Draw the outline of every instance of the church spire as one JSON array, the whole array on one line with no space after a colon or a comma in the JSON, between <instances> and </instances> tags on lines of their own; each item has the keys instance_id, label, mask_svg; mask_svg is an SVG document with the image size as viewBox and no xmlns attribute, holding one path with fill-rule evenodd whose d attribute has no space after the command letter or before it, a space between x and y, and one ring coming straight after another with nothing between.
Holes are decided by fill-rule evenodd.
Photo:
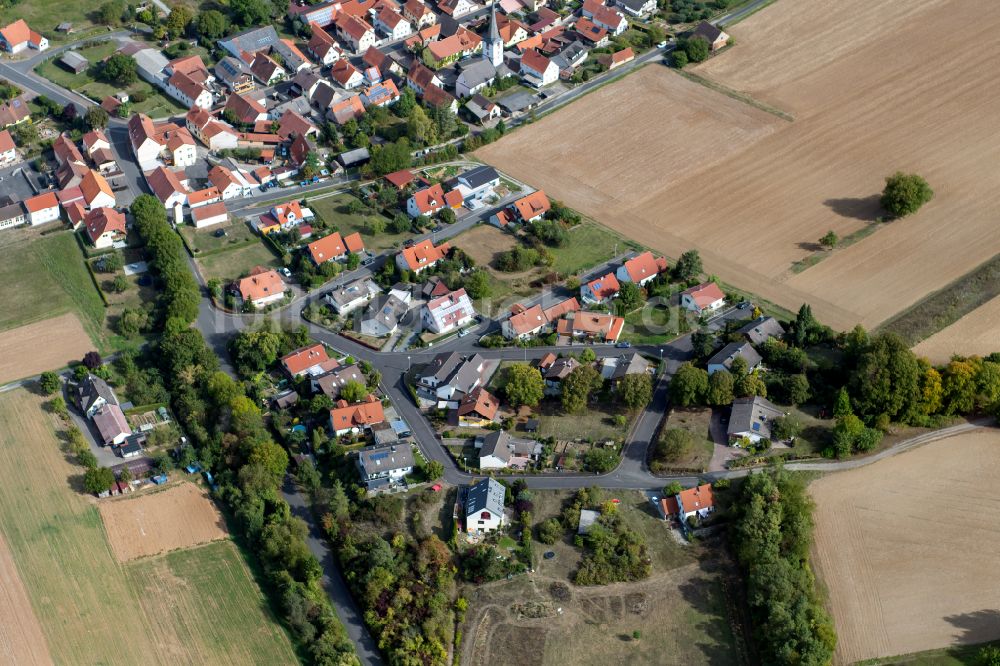
<instances>
[{"instance_id":1,"label":"church spire","mask_svg":"<svg viewBox=\"0 0 1000 666\"><path fill-rule=\"evenodd\" d=\"M491 16L489 32L488 36L484 44L483 54L484 58L491 62L496 68L503 64L503 59L504 44L500 36L497 25L495 3L491 1Z\"/></svg>"}]
</instances>

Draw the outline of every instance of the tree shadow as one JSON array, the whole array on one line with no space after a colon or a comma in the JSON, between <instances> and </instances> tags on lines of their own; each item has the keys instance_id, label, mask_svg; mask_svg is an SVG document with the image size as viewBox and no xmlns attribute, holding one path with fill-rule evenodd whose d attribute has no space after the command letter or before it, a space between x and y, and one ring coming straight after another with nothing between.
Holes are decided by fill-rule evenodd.
<instances>
[{"instance_id":1,"label":"tree shadow","mask_svg":"<svg viewBox=\"0 0 1000 666\"><path fill-rule=\"evenodd\" d=\"M1000 638L1000 609L983 609L978 611L948 616L943 619L964 632L955 641L961 643L975 643Z\"/></svg>"},{"instance_id":2,"label":"tree shadow","mask_svg":"<svg viewBox=\"0 0 1000 666\"><path fill-rule=\"evenodd\" d=\"M702 617L691 623L691 628L705 636L722 637L731 634L722 585L717 579L695 576L678 587L682 597ZM703 657L703 662L715 666L727 665L733 663L732 645L721 639L717 641L696 639L690 644L700 651Z\"/></svg>"},{"instance_id":3,"label":"tree shadow","mask_svg":"<svg viewBox=\"0 0 1000 666\"><path fill-rule=\"evenodd\" d=\"M828 199L822 202L835 213L843 217L867 221L874 221L885 214L880 202L881 196L876 194L867 197Z\"/></svg>"},{"instance_id":4,"label":"tree shadow","mask_svg":"<svg viewBox=\"0 0 1000 666\"><path fill-rule=\"evenodd\" d=\"M816 242L797 242L797 247L802 250L809 252L817 252L824 249L822 245Z\"/></svg>"}]
</instances>

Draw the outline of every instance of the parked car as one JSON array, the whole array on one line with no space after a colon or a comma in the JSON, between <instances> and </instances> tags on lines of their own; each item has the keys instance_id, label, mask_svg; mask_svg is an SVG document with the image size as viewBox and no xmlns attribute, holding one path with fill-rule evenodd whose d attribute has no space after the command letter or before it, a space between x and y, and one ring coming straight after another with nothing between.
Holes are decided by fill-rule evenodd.
<instances>
[{"instance_id":1,"label":"parked car","mask_svg":"<svg viewBox=\"0 0 1000 666\"><path fill-rule=\"evenodd\" d=\"M290 270L286 267L284 267L280 269L281 274L287 278L290 278L292 274Z\"/></svg>"},{"instance_id":2,"label":"parked car","mask_svg":"<svg viewBox=\"0 0 1000 666\"><path fill-rule=\"evenodd\" d=\"M619 342L614 346L617 348L621 348L626 349L631 347L631 343L626 341L621 341L623 342Z\"/></svg>"},{"instance_id":3,"label":"parked car","mask_svg":"<svg viewBox=\"0 0 1000 666\"><path fill-rule=\"evenodd\" d=\"M404 242L404 247L408 248L414 246L416 242L414 239L409 239Z\"/></svg>"}]
</instances>

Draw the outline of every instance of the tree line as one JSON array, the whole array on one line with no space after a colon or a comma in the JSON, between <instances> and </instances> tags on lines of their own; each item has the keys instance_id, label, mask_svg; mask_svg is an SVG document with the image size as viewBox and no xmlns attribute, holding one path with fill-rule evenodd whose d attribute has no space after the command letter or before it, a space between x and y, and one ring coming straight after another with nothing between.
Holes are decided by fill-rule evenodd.
<instances>
[{"instance_id":1,"label":"tree line","mask_svg":"<svg viewBox=\"0 0 1000 666\"><path fill-rule=\"evenodd\" d=\"M286 451L274 442L255 403L246 396L243 387L219 369L219 362L199 331L190 327L198 313L198 288L185 265L181 242L169 225L163 206L147 194L137 198L132 210L138 232L146 244L152 265L164 287L157 305L165 325L157 349L161 373L170 392L174 412L197 450L200 461L213 472L218 483L217 496L224 502L263 569L267 586L293 635L313 663L340 666L360 663L320 584L322 569L306 544L307 526L292 514L280 491L288 460Z\"/></svg>"}]
</instances>

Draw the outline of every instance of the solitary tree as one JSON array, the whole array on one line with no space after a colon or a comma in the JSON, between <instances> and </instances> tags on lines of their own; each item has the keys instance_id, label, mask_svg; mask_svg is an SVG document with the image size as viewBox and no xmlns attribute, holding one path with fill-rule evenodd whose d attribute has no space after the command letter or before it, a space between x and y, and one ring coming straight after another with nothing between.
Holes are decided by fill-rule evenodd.
<instances>
[{"instance_id":1,"label":"solitary tree","mask_svg":"<svg viewBox=\"0 0 1000 666\"><path fill-rule=\"evenodd\" d=\"M579 413L585 409L589 395L601 385L601 376L592 365L580 365L569 374L562 383L562 407L568 413Z\"/></svg>"},{"instance_id":2,"label":"solitary tree","mask_svg":"<svg viewBox=\"0 0 1000 666\"><path fill-rule=\"evenodd\" d=\"M650 374L633 374L627 375L620 380L618 386L618 390L623 403L628 407L632 409L637 409L641 407L645 407L652 399L653 388Z\"/></svg>"},{"instance_id":3,"label":"solitary tree","mask_svg":"<svg viewBox=\"0 0 1000 666\"><path fill-rule=\"evenodd\" d=\"M227 28L227 19L225 15L216 10L208 10L200 13L196 21L196 29L199 35L204 38L210 40L215 40L223 36Z\"/></svg>"},{"instance_id":4,"label":"solitary tree","mask_svg":"<svg viewBox=\"0 0 1000 666\"><path fill-rule=\"evenodd\" d=\"M916 212L924 204L931 200L934 193L926 181L920 176L916 174L905 174L901 172L897 172L891 176L886 178L886 185L881 196L881 204L890 214L897 218L906 216Z\"/></svg>"},{"instance_id":5,"label":"solitary tree","mask_svg":"<svg viewBox=\"0 0 1000 666\"><path fill-rule=\"evenodd\" d=\"M839 238L837 234L832 230L830 230L823 236L819 239L819 243L826 248L831 249L837 245Z\"/></svg>"},{"instance_id":6,"label":"solitary tree","mask_svg":"<svg viewBox=\"0 0 1000 666\"><path fill-rule=\"evenodd\" d=\"M96 494L106 491L110 489L115 480L114 474L109 468L99 467L93 467L86 470L84 477L84 486L87 491Z\"/></svg>"},{"instance_id":7,"label":"solitary tree","mask_svg":"<svg viewBox=\"0 0 1000 666\"><path fill-rule=\"evenodd\" d=\"M92 106L87 111L85 115L85 121L88 127L92 129L102 129L108 126L109 118L109 114L102 107L96 106Z\"/></svg>"},{"instance_id":8,"label":"solitary tree","mask_svg":"<svg viewBox=\"0 0 1000 666\"><path fill-rule=\"evenodd\" d=\"M137 71L137 63L133 57L120 53L115 53L106 60L103 69L103 74L105 78L111 82L124 86L128 86L136 81L138 76Z\"/></svg>"},{"instance_id":9,"label":"solitary tree","mask_svg":"<svg viewBox=\"0 0 1000 666\"><path fill-rule=\"evenodd\" d=\"M512 406L517 407L524 405L534 406L538 404L544 393L544 381L538 369L524 363L518 363L513 365L508 369L507 378L504 390L508 400Z\"/></svg>"},{"instance_id":10,"label":"solitary tree","mask_svg":"<svg viewBox=\"0 0 1000 666\"><path fill-rule=\"evenodd\" d=\"M673 64L675 68L679 69L683 69L688 63L688 57L685 51L677 49L673 53Z\"/></svg>"},{"instance_id":11,"label":"solitary tree","mask_svg":"<svg viewBox=\"0 0 1000 666\"><path fill-rule=\"evenodd\" d=\"M39 379L39 386L42 392L46 395L50 395L59 390L61 383L57 374L51 371L47 371L42 373Z\"/></svg>"},{"instance_id":12,"label":"solitary tree","mask_svg":"<svg viewBox=\"0 0 1000 666\"><path fill-rule=\"evenodd\" d=\"M644 301L643 293L641 289L636 283L630 281L628 282L623 282L620 287L617 302L619 314L623 315L633 311L642 306Z\"/></svg>"},{"instance_id":13,"label":"solitary tree","mask_svg":"<svg viewBox=\"0 0 1000 666\"><path fill-rule=\"evenodd\" d=\"M675 279L682 282L688 281L698 276L703 270L702 262L699 254L697 250L689 250L681 255L672 271Z\"/></svg>"}]
</instances>

